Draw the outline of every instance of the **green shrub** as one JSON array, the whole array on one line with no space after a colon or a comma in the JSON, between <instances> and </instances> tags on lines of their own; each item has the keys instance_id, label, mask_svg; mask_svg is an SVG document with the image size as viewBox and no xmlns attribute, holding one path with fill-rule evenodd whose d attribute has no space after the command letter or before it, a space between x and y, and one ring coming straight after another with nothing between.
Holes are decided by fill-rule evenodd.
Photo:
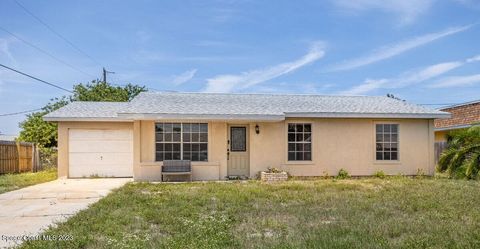
<instances>
[{"instance_id":1,"label":"green shrub","mask_svg":"<svg viewBox=\"0 0 480 249\"><path fill-rule=\"evenodd\" d=\"M324 173L324 177L323 175L324 179L329 179L330 177L330 176L327 171L322 172Z\"/></svg>"},{"instance_id":2,"label":"green shrub","mask_svg":"<svg viewBox=\"0 0 480 249\"><path fill-rule=\"evenodd\" d=\"M426 174L425 173L423 169L418 168L417 171L416 176L417 178L421 178L425 177Z\"/></svg>"},{"instance_id":3,"label":"green shrub","mask_svg":"<svg viewBox=\"0 0 480 249\"><path fill-rule=\"evenodd\" d=\"M267 170L263 171L266 173L279 173L284 172L283 170L273 167L268 167Z\"/></svg>"},{"instance_id":4,"label":"green shrub","mask_svg":"<svg viewBox=\"0 0 480 249\"><path fill-rule=\"evenodd\" d=\"M374 174L374 177L380 178L382 179L386 177L385 171L384 173L381 169L380 171L376 171Z\"/></svg>"},{"instance_id":5,"label":"green shrub","mask_svg":"<svg viewBox=\"0 0 480 249\"><path fill-rule=\"evenodd\" d=\"M258 171L255 176L254 179L260 180L261 178L261 174L262 172L269 173L279 173L286 172L288 176L289 179L292 178L292 177L289 172L280 169L275 167L268 167L267 169L262 171Z\"/></svg>"},{"instance_id":6,"label":"green shrub","mask_svg":"<svg viewBox=\"0 0 480 249\"><path fill-rule=\"evenodd\" d=\"M349 173L344 169L343 168L339 170L337 177L337 179L346 179L350 177Z\"/></svg>"},{"instance_id":7,"label":"green shrub","mask_svg":"<svg viewBox=\"0 0 480 249\"><path fill-rule=\"evenodd\" d=\"M467 129L462 129L451 132L447 135L447 148L442 153L438 163L437 170L443 173L447 173L450 177L455 178L476 179L480 174L480 125L475 125Z\"/></svg>"}]
</instances>

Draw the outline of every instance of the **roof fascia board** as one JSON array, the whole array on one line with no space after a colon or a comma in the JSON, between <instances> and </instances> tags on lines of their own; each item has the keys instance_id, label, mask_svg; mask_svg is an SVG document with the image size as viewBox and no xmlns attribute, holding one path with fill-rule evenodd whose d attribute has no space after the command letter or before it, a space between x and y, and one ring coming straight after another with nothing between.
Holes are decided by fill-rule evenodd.
<instances>
[{"instance_id":1,"label":"roof fascia board","mask_svg":"<svg viewBox=\"0 0 480 249\"><path fill-rule=\"evenodd\" d=\"M474 124L469 124L465 125L461 125L446 127L442 127L436 128L433 130L438 131L446 131L459 129L468 128L474 126Z\"/></svg>"},{"instance_id":2,"label":"roof fascia board","mask_svg":"<svg viewBox=\"0 0 480 249\"><path fill-rule=\"evenodd\" d=\"M398 118L421 119L425 119L446 118L450 118L451 114L447 113L429 114L420 114L398 113L286 113L285 115L286 117L305 118Z\"/></svg>"}]
</instances>

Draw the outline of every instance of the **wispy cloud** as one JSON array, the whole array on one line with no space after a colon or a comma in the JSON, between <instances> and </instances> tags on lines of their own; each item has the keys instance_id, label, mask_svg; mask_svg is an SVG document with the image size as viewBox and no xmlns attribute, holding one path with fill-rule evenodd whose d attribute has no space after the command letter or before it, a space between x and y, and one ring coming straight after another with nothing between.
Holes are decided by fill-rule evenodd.
<instances>
[{"instance_id":1,"label":"wispy cloud","mask_svg":"<svg viewBox=\"0 0 480 249\"><path fill-rule=\"evenodd\" d=\"M361 84L344 91L342 91L338 94L347 95L356 95L365 94L374 90L381 88L402 88L414 84L426 81L442 75L466 64L478 61L480 60L473 59L477 57L473 57L460 61L455 61L440 63L428 66L424 68L417 70L406 72L395 78L383 79L367 79Z\"/></svg>"},{"instance_id":2,"label":"wispy cloud","mask_svg":"<svg viewBox=\"0 0 480 249\"><path fill-rule=\"evenodd\" d=\"M185 72L179 75L174 76L172 83L177 86L185 83L191 80L195 75L197 71L197 69L194 69L186 71Z\"/></svg>"},{"instance_id":3,"label":"wispy cloud","mask_svg":"<svg viewBox=\"0 0 480 249\"><path fill-rule=\"evenodd\" d=\"M17 63L15 59L10 50L10 44L13 42L12 39L6 38L0 38L0 58L5 57L11 62L15 64L16 65Z\"/></svg>"},{"instance_id":4,"label":"wispy cloud","mask_svg":"<svg viewBox=\"0 0 480 249\"><path fill-rule=\"evenodd\" d=\"M410 72L404 73L401 77L394 79L390 87L395 88L399 88L407 86L416 83L425 81L444 74L450 71L459 67L463 66L466 62L458 61L450 62L441 63L429 66L417 71Z\"/></svg>"},{"instance_id":5,"label":"wispy cloud","mask_svg":"<svg viewBox=\"0 0 480 249\"><path fill-rule=\"evenodd\" d=\"M270 82L265 84L259 85L252 89L252 92L259 93L291 93L312 94L325 94L332 89L331 88L335 86L334 84L313 82ZM292 87L294 87L294 91L292 91Z\"/></svg>"},{"instance_id":6,"label":"wispy cloud","mask_svg":"<svg viewBox=\"0 0 480 249\"><path fill-rule=\"evenodd\" d=\"M456 27L447 29L439 32L427 34L386 46L385 46L373 51L371 54L361 57L352 59L327 68L327 71L340 71L352 69L364 66L390 58L398 55L420 46L424 45L447 36L455 34L469 29L473 25L465 25L467 26Z\"/></svg>"},{"instance_id":7,"label":"wispy cloud","mask_svg":"<svg viewBox=\"0 0 480 249\"><path fill-rule=\"evenodd\" d=\"M360 12L364 12L372 10L379 10L390 14L391 13L397 16L400 20L400 24L404 25L413 23L417 18L429 10L435 1L436 0L353 0L330 0L334 5L346 11L356 13Z\"/></svg>"},{"instance_id":8,"label":"wispy cloud","mask_svg":"<svg viewBox=\"0 0 480 249\"><path fill-rule=\"evenodd\" d=\"M207 85L204 91L207 92L230 92L236 88L244 89L255 85L281 76L295 71L303 67L316 61L324 56L324 45L320 42L316 42L310 49L308 53L301 57L301 58L291 62L288 62L262 69L248 71L237 75L228 74L216 76L207 80Z\"/></svg>"},{"instance_id":9,"label":"wispy cloud","mask_svg":"<svg viewBox=\"0 0 480 249\"><path fill-rule=\"evenodd\" d=\"M4 84L3 77L3 73L4 72L0 71L0 93L3 92L3 88L2 85Z\"/></svg>"},{"instance_id":10,"label":"wispy cloud","mask_svg":"<svg viewBox=\"0 0 480 249\"><path fill-rule=\"evenodd\" d=\"M247 58L242 56L219 56L211 55L189 56L175 55L163 53L158 51L147 50L141 49L143 50L136 51L130 55L130 59L138 63L146 64L153 63L161 63L184 62L207 63L220 62L228 60L244 60Z\"/></svg>"},{"instance_id":11,"label":"wispy cloud","mask_svg":"<svg viewBox=\"0 0 480 249\"><path fill-rule=\"evenodd\" d=\"M458 76L453 76L444 78L437 81L436 83L429 85L429 88L444 88L457 87L468 86L473 85L477 83L480 83L480 74L474 74L476 75Z\"/></svg>"},{"instance_id":12,"label":"wispy cloud","mask_svg":"<svg viewBox=\"0 0 480 249\"><path fill-rule=\"evenodd\" d=\"M339 92L340 95L360 95L372 91L381 87L387 83L390 82L388 79L366 79L363 84L350 88L350 89Z\"/></svg>"},{"instance_id":13,"label":"wispy cloud","mask_svg":"<svg viewBox=\"0 0 480 249\"><path fill-rule=\"evenodd\" d=\"M7 38L0 38L0 59L6 59L15 66L17 65L17 62L10 50L10 45L13 41L13 39ZM1 93L3 91L3 87L6 76L2 75L4 74L3 70L0 70L0 91Z\"/></svg>"},{"instance_id":14,"label":"wispy cloud","mask_svg":"<svg viewBox=\"0 0 480 249\"><path fill-rule=\"evenodd\" d=\"M480 55L479 55L472 57L468 59L467 58L467 62L473 62L480 61Z\"/></svg>"}]
</instances>

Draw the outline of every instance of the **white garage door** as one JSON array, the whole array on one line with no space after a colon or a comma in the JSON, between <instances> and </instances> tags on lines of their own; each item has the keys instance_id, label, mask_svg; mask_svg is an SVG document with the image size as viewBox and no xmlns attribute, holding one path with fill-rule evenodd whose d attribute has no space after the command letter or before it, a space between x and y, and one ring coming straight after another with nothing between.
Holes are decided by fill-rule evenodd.
<instances>
[{"instance_id":1,"label":"white garage door","mask_svg":"<svg viewBox=\"0 0 480 249\"><path fill-rule=\"evenodd\" d=\"M83 129L69 129L69 177L88 177L92 176L109 177L133 177L133 134L131 130L117 130Z\"/></svg>"}]
</instances>

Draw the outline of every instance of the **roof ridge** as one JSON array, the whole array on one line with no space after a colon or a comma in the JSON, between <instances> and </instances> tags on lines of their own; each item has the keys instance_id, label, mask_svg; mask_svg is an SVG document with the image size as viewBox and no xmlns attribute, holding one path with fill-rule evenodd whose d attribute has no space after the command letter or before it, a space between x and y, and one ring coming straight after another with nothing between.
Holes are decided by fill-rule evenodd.
<instances>
[{"instance_id":1,"label":"roof ridge","mask_svg":"<svg viewBox=\"0 0 480 249\"><path fill-rule=\"evenodd\" d=\"M152 91L148 92L143 92L140 94L158 94L173 95L178 94L176 95L185 94L210 95L251 95L256 96L260 95L267 96L311 96L332 97L356 97L379 98L389 98L386 96L382 96L376 95L372 96L366 95L345 95L325 94L321 94L299 93L230 93L208 92L169 92Z\"/></svg>"},{"instance_id":2,"label":"roof ridge","mask_svg":"<svg viewBox=\"0 0 480 249\"><path fill-rule=\"evenodd\" d=\"M478 100L474 100L462 103L452 105L443 107L440 109L439 110L451 109L452 108L463 106L474 104L480 103L480 99L476 99Z\"/></svg>"}]
</instances>

